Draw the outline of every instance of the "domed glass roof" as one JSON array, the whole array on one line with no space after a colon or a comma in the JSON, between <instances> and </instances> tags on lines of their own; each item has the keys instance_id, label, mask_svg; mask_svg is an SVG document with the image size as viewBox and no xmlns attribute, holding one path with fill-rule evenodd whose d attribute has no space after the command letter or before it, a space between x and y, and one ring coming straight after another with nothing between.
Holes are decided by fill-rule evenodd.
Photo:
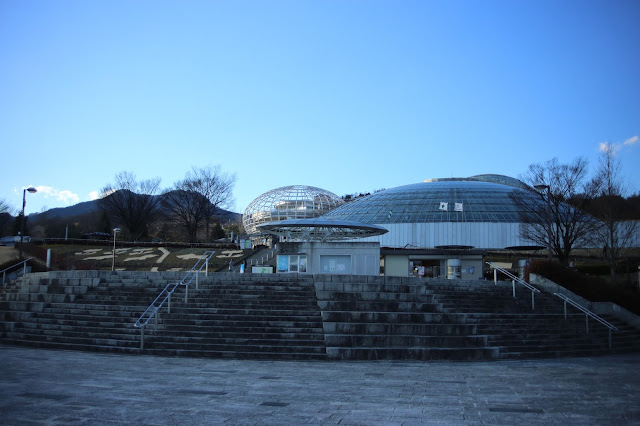
<instances>
[{"instance_id":1,"label":"domed glass roof","mask_svg":"<svg viewBox=\"0 0 640 426\"><path fill-rule=\"evenodd\" d=\"M488 222L517 223L521 221L518 215L519 208L509 195L517 190L527 197L531 197L532 202L539 202L539 198L532 192L511 186L472 179L448 179L446 180L435 180L402 186L382 191L347 203L323 216L323 218L332 219L350 220L373 224L449 222Z\"/></svg>"},{"instance_id":2,"label":"domed glass roof","mask_svg":"<svg viewBox=\"0 0 640 426\"><path fill-rule=\"evenodd\" d=\"M251 235L261 232L256 228L259 224L290 219L303 219L314 218L322 215L342 204L342 199L335 194L320 188L302 185L293 185L274 189L263 194L251 202L244 211L243 224L246 232Z\"/></svg>"}]
</instances>

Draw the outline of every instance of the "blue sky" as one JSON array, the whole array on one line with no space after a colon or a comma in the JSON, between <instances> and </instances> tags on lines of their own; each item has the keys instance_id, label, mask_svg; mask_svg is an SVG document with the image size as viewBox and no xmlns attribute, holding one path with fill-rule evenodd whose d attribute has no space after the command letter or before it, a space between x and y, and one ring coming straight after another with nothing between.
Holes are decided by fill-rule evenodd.
<instances>
[{"instance_id":1,"label":"blue sky","mask_svg":"<svg viewBox=\"0 0 640 426\"><path fill-rule=\"evenodd\" d=\"M332 0L316 1L44 1L0 0L0 140L2 144L1 198L18 210L24 187L34 185L41 191L27 196L27 214L92 199L121 171L132 171L141 179L160 177L164 188L169 188L193 166L220 165L223 171L237 174L234 211L242 212L254 198L271 189L292 184L315 185L340 195L393 187L434 178L493 173L519 177L530 165L557 157L563 163L584 155L595 169L600 143L618 144L624 172L634 193L640 190L640 2L635 0L383 1Z\"/></svg>"}]
</instances>

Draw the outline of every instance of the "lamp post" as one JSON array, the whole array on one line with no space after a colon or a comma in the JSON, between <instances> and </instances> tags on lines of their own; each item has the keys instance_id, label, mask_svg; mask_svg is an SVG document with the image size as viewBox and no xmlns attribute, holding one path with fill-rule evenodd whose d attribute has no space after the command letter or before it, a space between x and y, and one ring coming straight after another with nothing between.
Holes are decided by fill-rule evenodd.
<instances>
[{"instance_id":1,"label":"lamp post","mask_svg":"<svg viewBox=\"0 0 640 426\"><path fill-rule=\"evenodd\" d=\"M548 261L552 263L552 240L551 217L550 186L545 184L538 184L533 186L536 190L541 191L546 189L547 195L547 203L546 212L548 240L547 248L548 252Z\"/></svg>"},{"instance_id":2,"label":"lamp post","mask_svg":"<svg viewBox=\"0 0 640 426\"><path fill-rule=\"evenodd\" d=\"M115 258L116 240L117 231L118 233L120 230L120 228L114 228L113 231L113 236L114 234L113 241L113 245L112 264L112 273L115 269Z\"/></svg>"},{"instance_id":3,"label":"lamp post","mask_svg":"<svg viewBox=\"0 0 640 426\"><path fill-rule=\"evenodd\" d=\"M32 193L36 193L37 191L38 190L34 187L31 187L23 189L23 200L22 211L21 222L20 243L19 258L22 259L23 255L23 247L22 247L24 235L25 217L26 196L26 192Z\"/></svg>"}]
</instances>

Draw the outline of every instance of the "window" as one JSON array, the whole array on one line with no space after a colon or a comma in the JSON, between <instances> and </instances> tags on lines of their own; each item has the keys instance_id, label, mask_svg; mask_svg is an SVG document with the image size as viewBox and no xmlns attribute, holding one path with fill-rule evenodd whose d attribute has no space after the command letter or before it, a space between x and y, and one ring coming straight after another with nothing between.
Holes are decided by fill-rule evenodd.
<instances>
[{"instance_id":1,"label":"window","mask_svg":"<svg viewBox=\"0 0 640 426\"><path fill-rule=\"evenodd\" d=\"M351 275L351 255L320 255L320 272L327 274L344 274Z\"/></svg>"},{"instance_id":2,"label":"window","mask_svg":"<svg viewBox=\"0 0 640 426\"><path fill-rule=\"evenodd\" d=\"M278 255L278 264L277 271L282 272L307 273L307 256L303 254L304 255Z\"/></svg>"}]
</instances>

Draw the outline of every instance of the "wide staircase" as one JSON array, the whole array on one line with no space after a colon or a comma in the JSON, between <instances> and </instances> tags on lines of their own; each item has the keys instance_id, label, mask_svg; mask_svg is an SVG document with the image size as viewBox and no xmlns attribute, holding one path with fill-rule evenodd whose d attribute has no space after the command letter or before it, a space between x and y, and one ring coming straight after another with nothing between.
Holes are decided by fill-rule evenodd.
<instances>
[{"instance_id":1,"label":"wide staircase","mask_svg":"<svg viewBox=\"0 0 640 426\"><path fill-rule=\"evenodd\" d=\"M320 311L316 302L312 277L276 276L266 276L257 279L246 274L222 274L209 280L202 280L198 290L190 294L185 304L183 297L173 297L170 314L164 308L156 327L150 322L145 331L144 353L150 354L272 359L327 359Z\"/></svg>"},{"instance_id":2,"label":"wide staircase","mask_svg":"<svg viewBox=\"0 0 640 426\"><path fill-rule=\"evenodd\" d=\"M487 335L477 334L477 325L467 321L467 315L446 310L431 290L427 289L423 280L375 277L361 277L362 282L353 282L350 277L326 276L324 281L320 276L316 281L318 303L322 311L328 357L335 359L377 360L382 359L440 360L466 360L493 359L498 357L498 349L489 344Z\"/></svg>"},{"instance_id":3,"label":"wide staircase","mask_svg":"<svg viewBox=\"0 0 640 426\"><path fill-rule=\"evenodd\" d=\"M192 282L185 302L185 288L181 285L143 329L133 327L136 321L167 283L180 281L182 274L93 271L62 271L25 275L2 290L0 301L0 342L41 347L179 356L197 356L265 359L434 360L476 360L590 355L640 350L640 331L610 316L601 316L619 329L611 334L611 348L608 329L569 306L566 320L561 299L546 293L535 293L533 310L530 291L520 287L513 298L511 283L476 281L414 279L410 278L280 274L271 275L220 273L199 276L198 289Z\"/></svg>"},{"instance_id":4,"label":"wide staircase","mask_svg":"<svg viewBox=\"0 0 640 426\"><path fill-rule=\"evenodd\" d=\"M166 279L138 274L115 273L92 271L78 271L73 274L62 272L36 273L22 277L4 290L0 299L0 334L3 343L52 348L135 353L139 352L139 332L132 325L165 283Z\"/></svg>"},{"instance_id":5,"label":"wide staircase","mask_svg":"<svg viewBox=\"0 0 640 426\"><path fill-rule=\"evenodd\" d=\"M609 353L640 351L640 331L611 315L598 315L619 330L611 332L611 346L609 329L575 308L568 306L565 318L564 302L553 294L542 292L534 292L533 301L529 290L516 284L516 298L513 297L513 284L509 282L430 280L427 287L438 294L438 300L442 303L444 311L463 313L467 315L467 323L476 325L477 335L486 335L488 345L498 348L500 359L597 355Z\"/></svg>"}]
</instances>

